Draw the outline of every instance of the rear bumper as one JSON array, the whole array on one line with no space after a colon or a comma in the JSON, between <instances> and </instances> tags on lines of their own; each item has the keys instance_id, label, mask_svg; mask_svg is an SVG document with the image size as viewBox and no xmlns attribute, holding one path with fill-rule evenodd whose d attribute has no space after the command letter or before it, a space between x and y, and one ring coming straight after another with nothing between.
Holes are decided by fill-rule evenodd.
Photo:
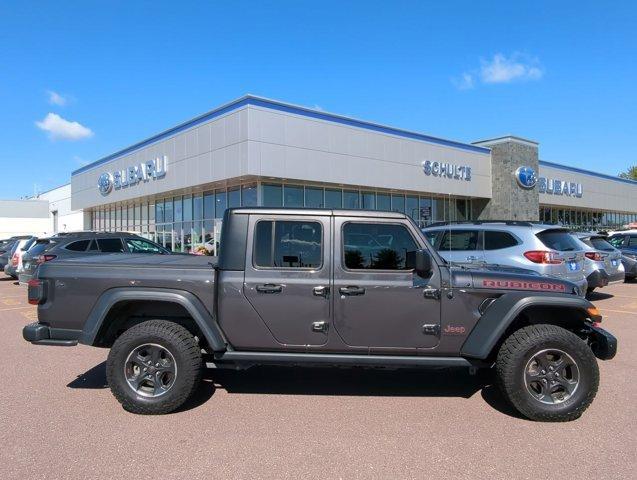
<instances>
[{"instance_id":1,"label":"rear bumper","mask_svg":"<svg viewBox=\"0 0 637 480\"><path fill-rule=\"evenodd\" d=\"M27 341L39 345L76 346L82 332L78 330L60 329L52 328L46 325L36 323L27 324L23 329L23 338Z\"/></svg>"},{"instance_id":2,"label":"rear bumper","mask_svg":"<svg viewBox=\"0 0 637 480\"><path fill-rule=\"evenodd\" d=\"M610 360L616 355L617 349L617 339L611 334L602 328L596 327L591 327L592 334L591 335L591 348L596 357L602 360Z\"/></svg>"},{"instance_id":3,"label":"rear bumper","mask_svg":"<svg viewBox=\"0 0 637 480\"><path fill-rule=\"evenodd\" d=\"M603 287L608 285L609 281L609 275L605 270L601 269L600 270L596 270L587 276L588 287L590 289Z\"/></svg>"},{"instance_id":4,"label":"rear bumper","mask_svg":"<svg viewBox=\"0 0 637 480\"><path fill-rule=\"evenodd\" d=\"M624 266L625 270L625 276L628 277L636 277L637 275L637 261L626 260L622 259L622 262Z\"/></svg>"}]
</instances>

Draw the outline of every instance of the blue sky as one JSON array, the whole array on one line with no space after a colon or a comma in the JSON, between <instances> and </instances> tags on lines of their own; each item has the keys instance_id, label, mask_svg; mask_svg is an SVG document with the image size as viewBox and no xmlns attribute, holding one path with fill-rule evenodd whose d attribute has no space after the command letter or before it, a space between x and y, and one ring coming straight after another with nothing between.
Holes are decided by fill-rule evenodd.
<instances>
[{"instance_id":1,"label":"blue sky","mask_svg":"<svg viewBox=\"0 0 637 480\"><path fill-rule=\"evenodd\" d=\"M429 134L467 142L510 133L539 141L541 159L615 175L637 161L633 143L637 136L637 60L637 3L580 1L488 2L377 2L367 1L149 2L113 1L3 2L0 6L0 165L4 173L0 198L14 198L45 190L70 181L70 171L242 95L250 93Z\"/></svg>"}]
</instances>

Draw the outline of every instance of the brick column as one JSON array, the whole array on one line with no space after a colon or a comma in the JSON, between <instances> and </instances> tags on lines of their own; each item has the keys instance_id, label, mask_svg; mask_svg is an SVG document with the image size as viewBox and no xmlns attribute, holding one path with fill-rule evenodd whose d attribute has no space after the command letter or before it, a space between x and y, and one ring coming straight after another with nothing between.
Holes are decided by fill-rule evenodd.
<instances>
[{"instance_id":1,"label":"brick column","mask_svg":"<svg viewBox=\"0 0 637 480\"><path fill-rule=\"evenodd\" d=\"M490 148L491 154L492 198L488 200L477 201L473 199L473 218L481 220L510 220L533 221L539 220L539 193L537 187L526 189L518 184L515 173L519 167L530 167L539 175L538 142L536 142L512 136L498 138L477 142L473 144Z\"/></svg>"}]
</instances>

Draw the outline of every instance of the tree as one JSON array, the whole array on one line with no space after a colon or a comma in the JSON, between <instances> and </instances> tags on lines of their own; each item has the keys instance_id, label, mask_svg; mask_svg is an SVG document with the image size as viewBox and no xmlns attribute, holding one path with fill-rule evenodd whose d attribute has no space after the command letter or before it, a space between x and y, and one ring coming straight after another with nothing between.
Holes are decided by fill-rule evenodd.
<instances>
[{"instance_id":1,"label":"tree","mask_svg":"<svg viewBox=\"0 0 637 480\"><path fill-rule=\"evenodd\" d=\"M637 181L637 165L634 165L630 167L629 166L628 170L619 174L619 177L626 179L635 180Z\"/></svg>"}]
</instances>

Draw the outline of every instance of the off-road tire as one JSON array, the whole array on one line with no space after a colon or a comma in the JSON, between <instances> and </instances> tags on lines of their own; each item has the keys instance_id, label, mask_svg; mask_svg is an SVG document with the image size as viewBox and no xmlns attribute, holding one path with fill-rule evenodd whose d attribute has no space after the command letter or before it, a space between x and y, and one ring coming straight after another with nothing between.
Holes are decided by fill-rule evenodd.
<instances>
[{"instance_id":1,"label":"off-road tire","mask_svg":"<svg viewBox=\"0 0 637 480\"><path fill-rule=\"evenodd\" d=\"M507 401L524 416L532 420L541 421L562 422L574 420L580 417L593 400L597 392L599 381L599 372L597 362L590 348L583 340L573 333L560 327L546 324L526 326L514 332L505 340L498 352L496 363L496 375L499 387ZM574 360L579 370L579 383L571 397L561 403L551 405L540 402L529 393L525 380L525 370L529 361L539 351L554 348L565 352Z\"/></svg>"},{"instance_id":2,"label":"off-road tire","mask_svg":"<svg viewBox=\"0 0 637 480\"><path fill-rule=\"evenodd\" d=\"M201 350L194 336L182 326L173 322L162 320L150 320L136 325L124 332L114 343L109 353L106 366L107 381L114 396L122 405L125 410L138 414L164 414L172 412L184 404L193 394L200 384L203 366ZM155 398L139 395L131 388L127 382L125 371L125 365L129 354L136 348L145 344L157 344L169 351L174 358L177 369L173 384L165 394Z\"/></svg>"}]
</instances>

